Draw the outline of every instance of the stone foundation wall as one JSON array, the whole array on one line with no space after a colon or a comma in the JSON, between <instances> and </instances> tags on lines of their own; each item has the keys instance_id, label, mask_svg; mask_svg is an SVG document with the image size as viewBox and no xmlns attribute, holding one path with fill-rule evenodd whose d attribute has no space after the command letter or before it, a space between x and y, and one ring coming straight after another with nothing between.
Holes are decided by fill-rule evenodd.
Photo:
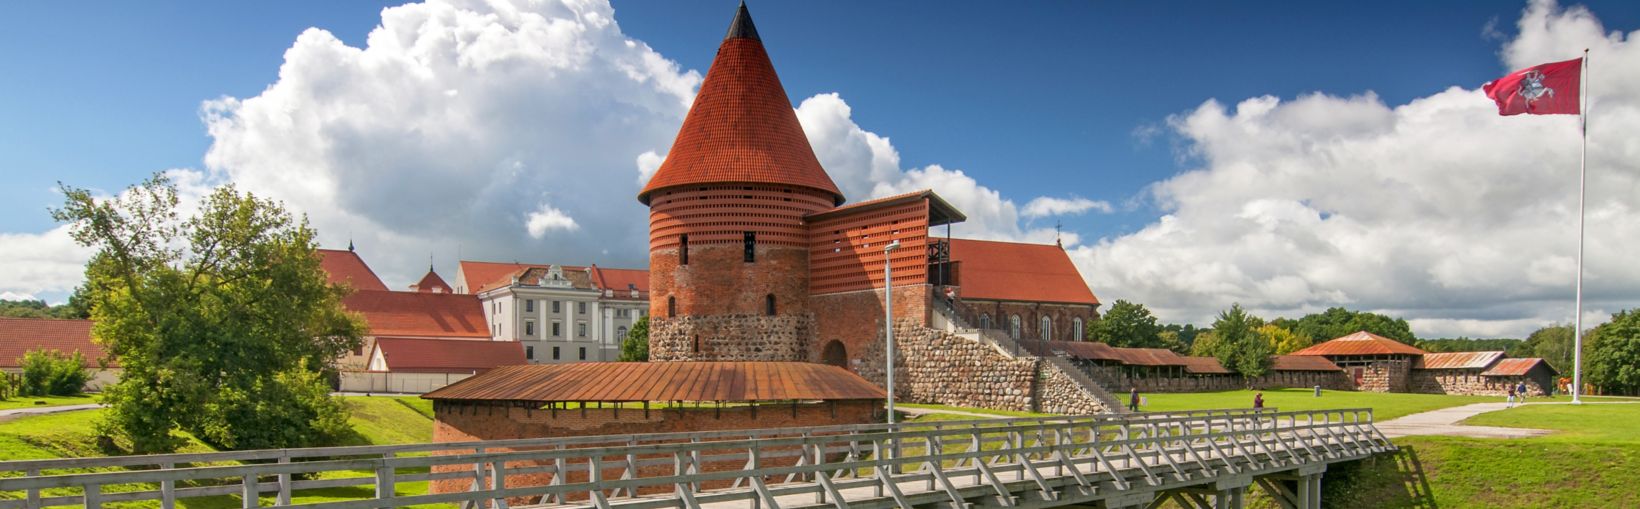
<instances>
[{"instance_id":1,"label":"stone foundation wall","mask_svg":"<svg viewBox=\"0 0 1640 509\"><path fill-rule=\"evenodd\" d=\"M1369 392L1393 392L1398 393L1409 392L1411 375L1410 362L1402 360L1387 361L1377 361L1370 365L1363 367L1364 371L1357 390Z\"/></svg>"},{"instance_id":2,"label":"stone foundation wall","mask_svg":"<svg viewBox=\"0 0 1640 509\"><path fill-rule=\"evenodd\" d=\"M1413 370L1411 376L1410 392L1436 394L1465 395L1507 396L1509 388L1525 381L1529 395L1548 395L1548 388L1541 381L1529 377L1511 376L1480 376L1481 370Z\"/></svg>"},{"instance_id":3,"label":"stone foundation wall","mask_svg":"<svg viewBox=\"0 0 1640 509\"><path fill-rule=\"evenodd\" d=\"M1041 372L1036 384L1036 411L1040 412L1073 415L1081 415L1116 412L1117 408L1109 408L1085 389L1076 380L1073 374L1067 373L1053 363L1039 362Z\"/></svg>"},{"instance_id":4,"label":"stone foundation wall","mask_svg":"<svg viewBox=\"0 0 1640 509\"><path fill-rule=\"evenodd\" d=\"M1013 358L1002 354L987 344L945 332L927 328L914 321L897 321L895 332L896 350L896 397L898 401L977 407L1004 410L1031 411L1035 408L1034 391L1039 359L1031 358ZM868 344L862 356L865 361L855 371L863 377L881 386L886 384L883 347L881 341Z\"/></svg>"},{"instance_id":5,"label":"stone foundation wall","mask_svg":"<svg viewBox=\"0 0 1640 509\"><path fill-rule=\"evenodd\" d=\"M650 358L654 361L809 361L810 340L814 335L814 317L810 314L797 315L743 315L681 316L673 318L652 317L650 327Z\"/></svg>"}]
</instances>

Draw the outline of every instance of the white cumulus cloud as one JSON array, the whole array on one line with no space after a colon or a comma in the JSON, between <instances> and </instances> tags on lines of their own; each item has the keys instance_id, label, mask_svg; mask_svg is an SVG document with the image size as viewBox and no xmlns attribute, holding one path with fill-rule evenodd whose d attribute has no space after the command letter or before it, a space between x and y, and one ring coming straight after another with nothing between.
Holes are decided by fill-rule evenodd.
<instances>
[{"instance_id":1,"label":"white cumulus cloud","mask_svg":"<svg viewBox=\"0 0 1640 509\"><path fill-rule=\"evenodd\" d=\"M566 231L573 231L578 230L579 226L574 219L560 210L549 206L545 204L541 204L538 209L530 213L526 219L526 229L532 238L540 239L548 232L553 230Z\"/></svg>"},{"instance_id":2,"label":"white cumulus cloud","mask_svg":"<svg viewBox=\"0 0 1640 509\"><path fill-rule=\"evenodd\" d=\"M1022 208L1022 213L1025 217L1032 218L1065 215L1078 215L1091 210L1103 213L1110 213L1115 211L1109 202L1076 197L1068 198L1061 198L1044 196L1033 199Z\"/></svg>"},{"instance_id":3,"label":"white cumulus cloud","mask_svg":"<svg viewBox=\"0 0 1640 509\"><path fill-rule=\"evenodd\" d=\"M1419 335L1523 336L1539 325L1571 319L1576 250L1578 131L1575 116L1501 117L1476 87L1454 87L1399 105L1389 105L1370 92L1349 96L1311 94L1288 100L1265 96L1228 105L1212 100L1170 119L1169 128L1186 143L1188 158L1199 166L1151 186L1148 193L1165 215L1135 232L1081 247L1072 253L1093 285L1108 297L1147 302L1166 319L1206 323L1214 313L1236 301L1268 315L1294 315L1338 305L1408 317ZM1500 72L1573 57L1591 47L1598 66L1590 85L1596 93L1589 140L1588 235L1585 290L1591 306L1618 309L1640 305L1640 265L1629 260L1640 247L1640 218L1635 201L1640 189L1640 105L1640 45L1633 34L1607 33L1588 10L1532 2L1519 21L1520 35L1505 45Z\"/></svg>"}]
</instances>

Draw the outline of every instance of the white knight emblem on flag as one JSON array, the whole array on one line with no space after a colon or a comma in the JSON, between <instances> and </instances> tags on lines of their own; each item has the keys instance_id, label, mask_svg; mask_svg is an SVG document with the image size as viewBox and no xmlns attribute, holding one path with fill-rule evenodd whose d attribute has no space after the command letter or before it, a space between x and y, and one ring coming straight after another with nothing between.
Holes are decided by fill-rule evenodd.
<instances>
[{"instance_id":1,"label":"white knight emblem on flag","mask_svg":"<svg viewBox=\"0 0 1640 509\"><path fill-rule=\"evenodd\" d=\"M1530 103L1546 96L1551 98L1554 97L1554 90L1544 85L1543 81L1545 77L1541 72L1534 70L1524 74L1516 93Z\"/></svg>"}]
</instances>

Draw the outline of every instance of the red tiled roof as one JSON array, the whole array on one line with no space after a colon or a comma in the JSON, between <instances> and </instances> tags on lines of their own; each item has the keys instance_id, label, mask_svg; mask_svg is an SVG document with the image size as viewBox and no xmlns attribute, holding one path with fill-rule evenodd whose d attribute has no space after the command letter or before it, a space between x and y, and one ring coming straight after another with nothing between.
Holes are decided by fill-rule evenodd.
<instances>
[{"instance_id":1,"label":"red tiled roof","mask_svg":"<svg viewBox=\"0 0 1640 509\"><path fill-rule=\"evenodd\" d=\"M1180 358L1184 361L1186 371L1195 374L1233 374L1233 372L1222 365L1219 360L1214 357L1183 356Z\"/></svg>"},{"instance_id":2,"label":"red tiled roof","mask_svg":"<svg viewBox=\"0 0 1640 509\"><path fill-rule=\"evenodd\" d=\"M1187 364L1183 357L1167 349L1153 348L1113 348L1120 358L1121 363L1138 366L1186 366Z\"/></svg>"},{"instance_id":3,"label":"red tiled roof","mask_svg":"<svg viewBox=\"0 0 1640 509\"><path fill-rule=\"evenodd\" d=\"M419 292L436 293L453 293L453 289L439 276L431 269L422 279L412 286L412 290Z\"/></svg>"},{"instance_id":4,"label":"red tiled roof","mask_svg":"<svg viewBox=\"0 0 1640 509\"><path fill-rule=\"evenodd\" d=\"M329 282L347 284L356 290L370 290L385 291L389 289L358 255L354 251L342 250L317 249L321 259L321 266L328 276Z\"/></svg>"},{"instance_id":5,"label":"red tiled roof","mask_svg":"<svg viewBox=\"0 0 1640 509\"><path fill-rule=\"evenodd\" d=\"M92 340L91 329L94 322L87 320L77 320L0 317L0 367L19 368L26 352L35 350L54 349L64 353L81 352L85 360L85 367L99 367L98 359L104 357L106 351ZM112 368L118 364L110 360L109 364Z\"/></svg>"},{"instance_id":6,"label":"red tiled roof","mask_svg":"<svg viewBox=\"0 0 1640 509\"><path fill-rule=\"evenodd\" d=\"M1540 364L1552 374L1558 374L1558 371L1541 358L1511 358L1501 360L1489 369L1480 374L1484 376L1522 376L1527 374L1533 369Z\"/></svg>"},{"instance_id":7,"label":"red tiled roof","mask_svg":"<svg viewBox=\"0 0 1640 509\"><path fill-rule=\"evenodd\" d=\"M1271 371L1341 371L1342 369L1328 359L1318 356L1284 355L1277 355L1272 357Z\"/></svg>"},{"instance_id":8,"label":"red tiled roof","mask_svg":"<svg viewBox=\"0 0 1640 509\"><path fill-rule=\"evenodd\" d=\"M1075 359L1092 360L1122 360L1121 354L1107 344L1089 341L1045 341L1027 339L1018 341L1023 348L1036 355L1064 355Z\"/></svg>"},{"instance_id":9,"label":"red tiled roof","mask_svg":"<svg viewBox=\"0 0 1640 509\"><path fill-rule=\"evenodd\" d=\"M529 264L473 261L459 261L458 271L466 293L473 294L479 293L481 289L514 273L529 267Z\"/></svg>"},{"instance_id":10,"label":"red tiled roof","mask_svg":"<svg viewBox=\"0 0 1640 509\"><path fill-rule=\"evenodd\" d=\"M1306 348L1292 353L1292 355L1309 356L1372 355L1423 355L1428 353L1416 347L1391 339L1364 331L1360 331Z\"/></svg>"},{"instance_id":11,"label":"red tiled roof","mask_svg":"<svg viewBox=\"0 0 1640 509\"><path fill-rule=\"evenodd\" d=\"M647 293L649 289L649 271L644 269L617 269L598 267L594 264L591 268L594 275L594 279L600 288L614 290L619 294L634 287L641 292Z\"/></svg>"},{"instance_id":12,"label":"red tiled roof","mask_svg":"<svg viewBox=\"0 0 1640 509\"><path fill-rule=\"evenodd\" d=\"M1055 245L1032 244L964 239L951 239L950 257L957 263L961 297L965 299L1068 303L1098 305L1099 301L1062 248Z\"/></svg>"},{"instance_id":13,"label":"red tiled roof","mask_svg":"<svg viewBox=\"0 0 1640 509\"><path fill-rule=\"evenodd\" d=\"M361 314L370 327L370 336L392 336L462 338L486 338L490 337L481 302L474 295L379 291L357 291L343 299L343 308Z\"/></svg>"},{"instance_id":14,"label":"red tiled roof","mask_svg":"<svg viewBox=\"0 0 1640 509\"><path fill-rule=\"evenodd\" d=\"M1412 369L1484 369L1505 356L1503 351L1484 351L1482 352L1462 352L1428 353L1413 362Z\"/></svg>"},{"instance_id":15,"label":"red tiled roof","mask_svg":"<svg viewBox=\"0 0 1640 509\"><path fill-rule=\"evenodd\" d=\"M585 362L581 363L503 366L423 395L426 399L551 402L560 401L711 401L734 402L807 400L886 399L886 393L870 382L840 367L802 362Z\"/></svg>"},{"instance_id":16,"label":"red tiled roof","mask_svg":"<svg viewBox=\"0 0 1640 509\"><path fill-rule=\"evenodd\" d=\"M710 183L753 183L800 186L830 193L838 204L844 201L841 193L819 163L806 137L762 43L755 36L755 31L732 32L721 44L711 66L667 156L637 198L648 205L651 193L665 188ZM751 27L750 16L742 9L734 25Z\"/></svg>"},{"instance_id":17,"label":"red tiled roof","mask_svg":"<svg viewBox=\"0 0 1640 509\"><path fill-rule=\"evenodd\" d=\"M387 371L397 372L448 373L468 373L485 371L501 366L527 364L523 345L519 342L499 341L379 337L376 341L376 348L386 363Z\"/></svg>"}]
</instances>

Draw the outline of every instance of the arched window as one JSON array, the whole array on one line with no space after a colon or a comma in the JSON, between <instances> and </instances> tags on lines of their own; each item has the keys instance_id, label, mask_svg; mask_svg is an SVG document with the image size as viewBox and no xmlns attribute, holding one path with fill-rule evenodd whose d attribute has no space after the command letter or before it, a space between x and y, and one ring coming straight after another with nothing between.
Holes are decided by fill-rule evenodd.
<instances>
[{"instance_id":1,"label":"arched window","mask_svg":"<svg viewBox=\"0 0 1640 509\"><path fill-rule=\"evenodd\" d=\"M671 318L676 316L676 301L675 297L669 296L668 299L668 317Z\"/></svg>"},{"instance_id":2,"label":"arched window","mask_svg":"<svg viewBox=\"0 0 1640 509\"><path fill-rule=\"evenodd\" d=\"M1080 341L1084 339L1084 323L1082 319L1078 317L1073 319L1072 324L1072 335L1074 340Z\"/></svg>"},{"instance_id":3,"label":"arched window","mask_svg":"<svg viewBox=\"0 0 1640 509\"><path fill-rule=\"evenodd\" d=\"M689 259L689 252L688 235L684 234L679 236L679 265L688 265Z\"/></svg>"},{"instance_id":4,"label":"arched window","mask_svg":"<svg viewBox=\"0 0 1640 509\"><path fill-rule=\"evenodd\" d=\"M774 316L776 313L776 301L775 297L772 293L766 295L766 315L770 316Z\"/></svg>"},{"instance_id":5,"label":"arched window","mask_svg":"<svg viewBox=\"0 0 1640 509\"><path fill-rule=\"evenodd\" d=\"M1016 340L1021 338L1021 320L1018 314L1010 316L1010 328L1009 333L1011 338Z\"/></svg>"},{"instance_id":6,"label":"arched window","mask_svg":"<svg viewBox=\"0 0 1640 509\"><path fill-rule=\"evenodd\" d=\"M1052 332L1053 326L1052 319L1046 316L1040 317L1040 330L1039 330L1041 339L1046 340L1052 340L1053 336Z\"/></svg>"},{"instance_id":7,"label":"arched window","mask_svg":"<svg viewBox=\"0 0 1640 509\"><path fill-rule=\"evenodd\" d=\"M979 318L979 329L992 329L991 317L986 313L982 313Z\"/></svg>"}]
</instances>

